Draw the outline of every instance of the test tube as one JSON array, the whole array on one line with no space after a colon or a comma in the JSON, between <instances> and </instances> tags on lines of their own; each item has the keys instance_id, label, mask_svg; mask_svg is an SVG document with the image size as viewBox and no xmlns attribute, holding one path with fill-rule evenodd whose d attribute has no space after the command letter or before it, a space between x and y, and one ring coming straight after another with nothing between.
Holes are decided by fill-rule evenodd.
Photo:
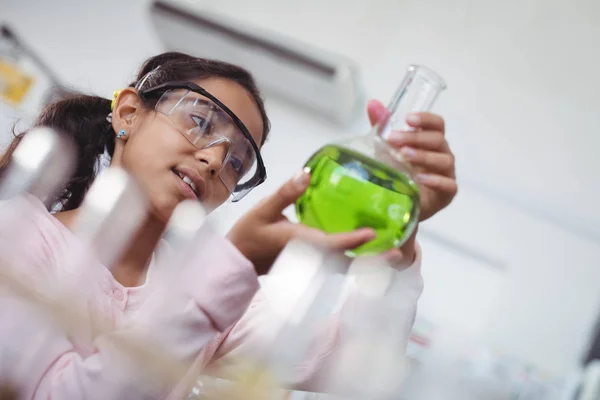
<instances>
[{"instance_id":1,"label":"test tube","mask_svg":"<svg viewBox=\"0 0 600 400\"><path fill-rule=\"evenodd\" d=\"M165 232L164 239L169 242L175 251L188 251L192 241L200 229L205 224L207 214L204 208L198 201L192 200L185 200L176 206L166 228Z\"/></svg>"},{"instance_id":2,"label":"test tube","mask_svg":"<svg viewBox=\"0 0 600 400\"><path fill-rule=\"evenodd\" d=\"M0 253L0 265L2 272L0 283L3 289L8 288L9 292L3 294L3 307L7 304L11 304L11 310L16 313L23 311L19 308L13 309L12 297L23 297L24 303L31 297L44 298L36 285L26 286L26 290L19 290L17 283L22 283L22 278L19 272L29 262L27 249L13 244L22 242L34 227L29 218L32 204L23 197L27 193L40 199L49 207L66 180L72 173L75 163L75 150L71 142L50 128L38 127L30 130L22 138L13 152L0 181L0 200L4 202L0 223L5 234ZM10 371L4 371L0 397L4 399L20 398L18 391L20 382L30 371L20 368L22 361L26 361L36 356L33 352L36 347L33 343L31 352L17 354Z\"/></svg>"},{"instance_id":3,"label":"test tube","mask_svg":"<svg viewBox=\"0 0 600 400\"><path fill-rule=\"evenodd\" d=\"M34 228L27 217L31 212L32 203L28 201L24 195L28 194L39 198L48 208L66 180L72 173L75 162L75 153L73 145L68 139L49 128L42 127L32 129L24 135L12 154L11 158L2 175L0 182L0 201L4 202L0 219L0 223L5 233L9 233L10 242L18 243L26 238L30 230ZM7 263L6 267L21 262L27 262L27 253L22 251L21 246L12 246L5 242L0 253L0 263Z\"/></svg>"},{"instance_id":4,"label":"test tube","mask_svg":"<svg viewBox=\"0 0 600 400\"><path fill-rule=\"evenodd\" d=\"M199 246L202 246L203 242L198 243L196 239L203 228L206 234L215 234L207 223L207 214L204 208L198 201L192 200L185 200L177 205L170 218L163 238L168 244L171 250L168 256L163 258L157 267L156 278L151 281L151 285L159 285L165 288L170 287L177 287L177 285L171 284L177 277L188 257L194 248L197 252Z\"/></svg>"},{"instance_id":5,"label":"test tube","mask_svg":"<svg viewBox=\"0 0 600 400\"><path fill-rule=\"evenodd\" d=\"M352 332L342 342L338 353L328 376L330 390L337 394L359 398L380 399L389 399L396 395L406 374L407 363L404 354L404 348L406 336L403 323L397 321L394 317L403 306L392 301L387 294L393 282L394 270L383 257L370 257L360 265L354 266L349 275L354 281L355 289L348 300L351 304L352 311L349 317L342 317L342 325Z\"/></svg>"},{"instance_id":6,"label":"test tube","mask_svg":"<svg viewBox=\"0 0 600 400\"><path fill-rule=\"evenodd\" d=\"M133 238L148 212L148 200L137 183L125 170L117 167L110 167L97 177L85 198L72 231L104 265L110 268L116 262Z\"/></svg>"},{"instance_id":7,"label":"test tube","mask_svg":"<svg viewBox=\"0 0 600 400\"><path fill-rule=\"evenodd\" d=\"M285 381L292 376L285 376L305 358L314 337L319 321L323 321L332 314L334 307L338 304L346 282L346 275L352 260L341 252L337 252L306 242L295 240L288 244L272 268L267 279L273 279L271 288L266 281L264 286L272 309L277 310L282 323L278 330L274 331L272 343L268 356L268 362L278 370L279 378Z\"/></svg>"},{"instance_id":8,"label":"test tube","mask_svg":"<svg viewBox=\"0 0 600 400\"><path fill-rule=\"evenodd\" d=\"M410 131L414 129L406 123L407 116L411 113L429 111L441 92L446 89L446 84L442 78L435 72L427 67L416 65L410 65L407 70L406 74L388 106L390 114L387 118L382 119L374 128L376 134L380 135L384 140L388 139L392 131Z\"/></svg>"},{"instance_id":9,"label":"test tube","mask_svg":"<svg viewBox=\"0 0 600 400\"><path fill-rule=\"evenodd\" d=\"M2 179L0 186L0 200L7 200L28 193L39 198L49 206L54 194L60 189L62 185L74 170L76 153L73 145L68 139L48 127L40 127L32 129L24 135L21 141L12 154L11 160Z\"/></svg>"},{"instance_id":10,"label":"test tube","mask_svg":"<svg viewBox=\"0 0 600 400\"><path fill-rule=\"evenodd\" d=\"M269 345L258 349L251 360L239 360L234 371L233 381L230 385L214 383L209 379L202 379L202 384L197 385L188 399L278 399L283 398L284 385L293 378L294 368L305 359L310 345L315 338L316 326L320 319L329 316L340 299L351 259L340 253L333 252L323 247L296 239L289 242L278 257L261 286L261 290L268 306L264 308L272 313L268 318L275 323L268 332L262 331L260 342Z\"/></svg>"}]
</instances>

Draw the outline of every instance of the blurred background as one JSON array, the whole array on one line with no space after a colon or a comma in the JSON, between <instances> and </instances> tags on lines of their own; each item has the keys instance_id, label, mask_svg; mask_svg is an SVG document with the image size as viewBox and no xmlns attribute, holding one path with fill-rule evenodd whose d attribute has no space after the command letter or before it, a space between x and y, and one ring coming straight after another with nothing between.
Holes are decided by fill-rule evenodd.
<instances>
[{"instance_id":1,"label":"blurred background","mask_svg":"<svg viewBox=\"0 0 600 400\"><path fill-rule=\"evenodd\" d=\"M0 143L10 142L12 128L25 129L50 95L49 86L59 83L66 88L111 97L113 92L130 82L144 59L166 49L182 49L201 56L233 60L248 67L262 80L273 132L263 151L269 179L240 203L227 205L211 217L224 232L239 216L300 169L309 156L324 143L369 130L364 103L369 97L388 102L409 64L423 64L438 72L449 85L433 109L446 118L447 134L457 159L459 193L452 206L420 227L425 286L411 348L416 378L429 365L460 362L466 374L487 380L530 379L551 384L566 396L570 382L578 379L596 339L596 323L600 315L600 188L598 184L600 135L600 73L600 3L596 0L506 0L501 2L486 0L306 0L300 3L289 0L172 0L82 1L0 0L0 19L47 66L43 68L29 55L13 51L13 42L5 39L0 43L0 78L22 73L23 98L0 101ZM261 67L261 45L285 58L284 67ZM312 94L316 99L324 88L333 88L328 108L305 100ZM284 71L301 71L319 81L310 89ZM226 33L225 39L208 40L211 34ZM18 65L19 71L8 70L6 65Z\"/></svg>"}]
</instances>

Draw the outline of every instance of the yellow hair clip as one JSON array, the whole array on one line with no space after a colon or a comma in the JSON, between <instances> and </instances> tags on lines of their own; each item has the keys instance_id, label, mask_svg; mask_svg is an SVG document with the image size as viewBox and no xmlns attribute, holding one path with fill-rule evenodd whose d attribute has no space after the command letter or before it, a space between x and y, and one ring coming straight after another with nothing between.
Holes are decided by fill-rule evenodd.
<instances>
[{"instance_id":1,"label":"yellow hair clip","mask_svg":"<svg viewBox=\"0 0 600 400\"><path fill-rule=\"evenodd\" d=\"M116 103L116 101L118 97L122 90L115 90L113 94L113 98L111 104L111 111L113 110Z\"/></svg>"}]
</instances>

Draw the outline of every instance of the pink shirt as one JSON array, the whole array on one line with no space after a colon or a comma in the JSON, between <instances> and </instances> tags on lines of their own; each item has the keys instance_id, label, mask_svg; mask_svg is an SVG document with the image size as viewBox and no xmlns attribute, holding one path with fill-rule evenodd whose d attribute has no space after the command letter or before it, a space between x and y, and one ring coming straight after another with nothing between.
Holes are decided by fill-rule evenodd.
<instances>
[{"instance_id":1,"label":"pink shirt","mask_svg":"<svg viewBox=\"0 0 600 400\"><path fill-rule=\"evenodd\" d=\"M205 245L191 259L180 271L177 282L166 293L157 293L151 284L157 261L153 259L148 274L148 283L138 287L124 287L115 280L109 270L97 262L86 267L84 280L78 280L80 289L88 300L88 308L100 311L114 331L97 336L83 331L76 337L68 336L35 306L0 289L0 377L20 382L23 398L34 399L151 399L166 398L173 393L173 386L156 380L150 381L131 357L120 349L115 340L144 332L144 336L178 359L194 365L190 377L207 367L224 366L233 358L251 355L268 344L261 340L273 325L263 294L257 291L259 286L252 264L227 240L216 235L207 235L200 239ZM68 274L73 257L82 246L78 239L46 210L38 200L29 198L24 204L27 213L15 215L16 202L0 202L0 268L12 268L34 285L55 284ZM342 326L335 317L324 323L306 360L298 365L296 377L287 384L304 389L318 388L319 373L333 355L341 340L352 332ZM393 291L403 309L398 317L406 326L406 340L413 323L417 300L422 292L419 251L415 264L404 271L397 271ZM11 218L18 218L18 231L11 223L9 229L3 229ZM341 309L347 314L351 308L346 305ZM161 259L160 247L155 258Z\"/></svg>"}]
</instances>

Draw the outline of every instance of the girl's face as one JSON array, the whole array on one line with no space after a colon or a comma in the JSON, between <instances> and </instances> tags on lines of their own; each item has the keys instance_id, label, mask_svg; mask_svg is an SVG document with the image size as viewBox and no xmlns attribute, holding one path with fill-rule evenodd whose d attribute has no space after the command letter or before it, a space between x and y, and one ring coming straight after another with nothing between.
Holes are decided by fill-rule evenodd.
<instances>
[{"instance_id":1,"label":"girl's face","mask_svg":"<svg viewBox=\"0 0 600 400\"><path fill-rule=\"evenodd\" d=\"M206 121L206 111L190 111L185 107L196 107L204 102L201 96L191 92L181 100L180 92L172 92L171 97L164 96L165 100L160 102L162 108L161 112L144 110L140 105L140 101L135 92L130 90L121 94L113 114L113 126L116 132L122 129L126 131L126 136L122 139L117 139L112 165L120 165L134 175L149 197L152 214L166 222L170 217L176 205L185 199L198 198L209 213L229 198L230 192L221 176L225 176L227 168L222 169L225 155L235 146L227 142L201 149L191 143L185 133L185 129L200 126ZM244 124L257 144L262 142L263 123L259 109L251 95L240 85L233 81L221 78L209 78L195 82L226 105ZM180 108L172 112L167 112L176 105Z\"/></svg>"}]
</instances>

